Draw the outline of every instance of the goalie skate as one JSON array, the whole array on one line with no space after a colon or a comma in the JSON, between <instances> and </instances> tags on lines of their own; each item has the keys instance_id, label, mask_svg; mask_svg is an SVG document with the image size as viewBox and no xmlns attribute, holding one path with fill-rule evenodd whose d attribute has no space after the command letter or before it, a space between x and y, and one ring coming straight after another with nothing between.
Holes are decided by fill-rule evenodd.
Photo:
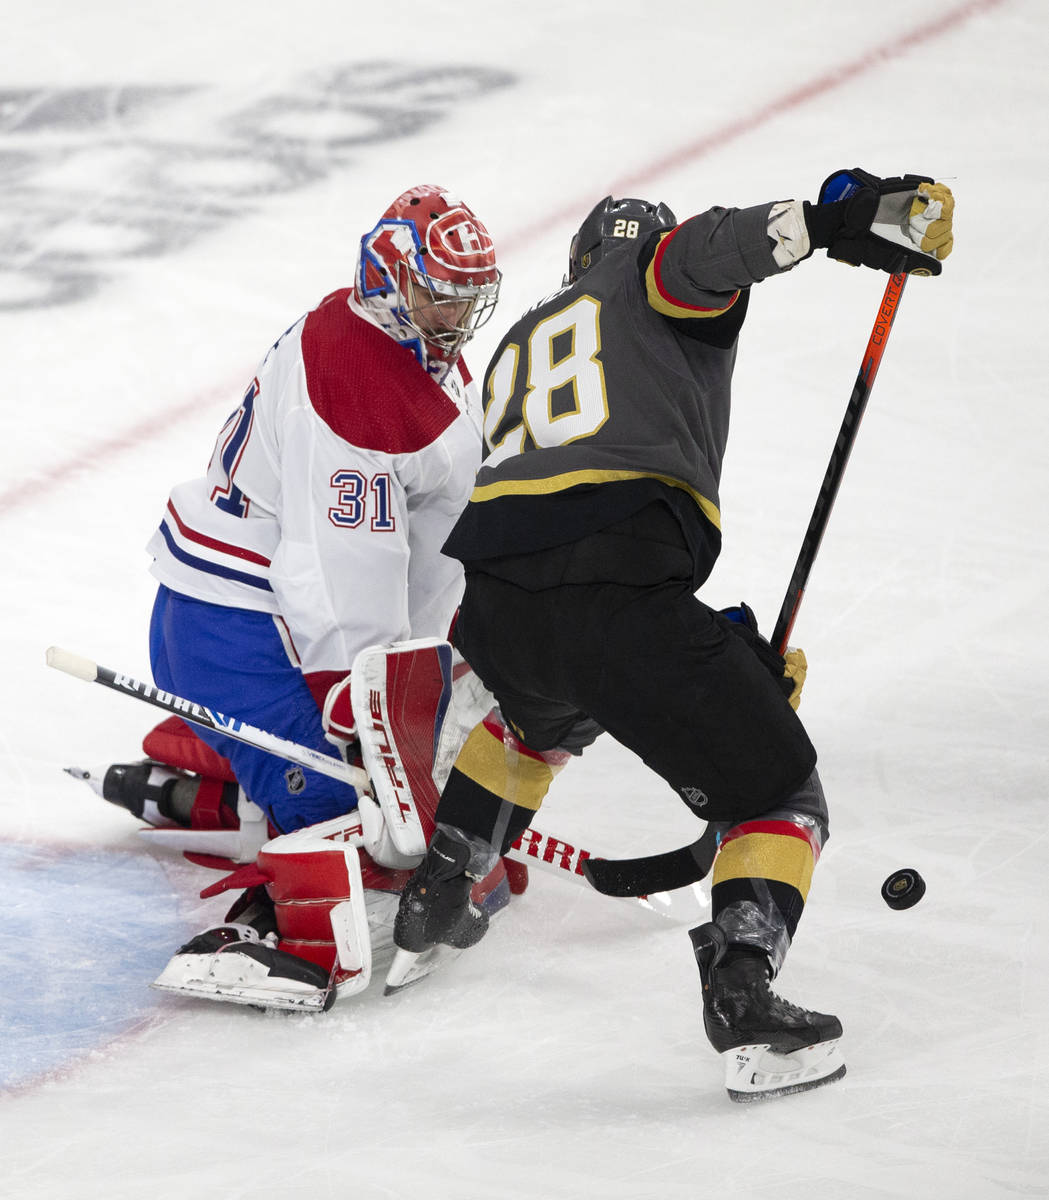
<instances>
[{"instance_id":1,"label":"goalie skate","mask_svg":"<svg viewBox=\"0 0 1049 1200\"><path fill-rule=\"evenodd\" d=\"M177 822L166 810L166 793L175 782L186 777L183 773L157 761L147 759L135 763L113 764L91 768L68 767L64 769L67 774L85 783L100 797L156 828L177 827Z\"/></svg>"},{"instance_id":2,"label":"goalie skate","mask_svg":"<svg viewBox=\"0 0 1049 1200\"><path fill-rule=\"evenodd\" d=\"M228 859L230 863L249 863L271 836L265 813L238 788L232 776L203 778L174 764L148 758L138 762L89 768L67 767L64 772L87 784L96 794L146 823L137 831L147 845L172 852ZM187 784L194 796L191 809L179 816L172 802L172 789Z\"/></svg>"},{"instance_id":3,"label":"goalie skate","mask_svg":"<svg viewBox=\"0 0 1049 1200\"><path fill-rule=\"evenodd\" d=\"M277 949L275 934L262 938L252 926L233 923L197 935L177 952L151 986L157 990L185 996L264 1008L319 1012L327 1010L334 1002L336 990L331 984L328 972L312 963Z\"/></svg>"},{"instance_id":4,"label":"goalie skate","mask_svg":"<svg viewBox=\"0 0 1049 1200\"><path fill-rule=\"evenodd\" d=\"M837 1046L843 1030L837 1017L808 1010L785 1001L771 991L769 965L762 954L730 954L724 932L712 921L689 931L702 981L705 1031L711 1044L724 1060L726 1089L732 1101L745 1103L802 1092L839 1080L847 1071Z\"/></svg>"}]
</instances>

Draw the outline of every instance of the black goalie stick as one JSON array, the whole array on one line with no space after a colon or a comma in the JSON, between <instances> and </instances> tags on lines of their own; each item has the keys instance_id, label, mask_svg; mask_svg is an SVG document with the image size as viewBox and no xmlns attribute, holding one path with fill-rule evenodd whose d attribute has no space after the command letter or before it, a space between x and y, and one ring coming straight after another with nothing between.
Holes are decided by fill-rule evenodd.
<instances>
[{"instance_id":1,"label":"black goalie stick","mask_svg":"<svg viewBox=\"0 0 1049 1200\"><path fill-rule=\"evenodd\" d=\"M186 721L265 751L276 756L363 789L369 786L366 772L339 759L283 738L242 721L173 694L148 683L98 664L82 656L52 645L46 652L47 665L88 682L93 682L161 709Z\"/></svg>"},{"instance_id":2,"label":"black goalie stick","mask_svg":"<svg viewBox=\"0 0 1049 1200\"><path fill-rule=\"evenodd\" d=\"M907 279L906 273L890 276L853 388L778 617L770 642L782 656L787 647L814 561L821 544L880 364ZM700 881L708 874L717 852L718 831L710 824L701 837L691 845L657 855L621 860L589 859L582 869L595 890L614 896L645 895L668 891Z\"/></svg>"}]
</instances>

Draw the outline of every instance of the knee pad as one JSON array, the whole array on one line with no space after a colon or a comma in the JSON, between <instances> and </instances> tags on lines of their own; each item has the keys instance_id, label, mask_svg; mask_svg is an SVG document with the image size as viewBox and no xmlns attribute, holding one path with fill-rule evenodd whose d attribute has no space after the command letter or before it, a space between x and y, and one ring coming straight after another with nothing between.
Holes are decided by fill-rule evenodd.
<instances>
[{"instance_id":1,"label":"knee pad","mask_svg":"<svg viewBox=\"0 0 1049 1200\"><path fill-rule=\"evenodd\" d=\"M142 742L143 751L149 758L192 773L226 782L237 782L228 760L215 751L193 732L189 725L180 718L174 716L164 720L146 735Z\"/></svg>"}]
</instances>

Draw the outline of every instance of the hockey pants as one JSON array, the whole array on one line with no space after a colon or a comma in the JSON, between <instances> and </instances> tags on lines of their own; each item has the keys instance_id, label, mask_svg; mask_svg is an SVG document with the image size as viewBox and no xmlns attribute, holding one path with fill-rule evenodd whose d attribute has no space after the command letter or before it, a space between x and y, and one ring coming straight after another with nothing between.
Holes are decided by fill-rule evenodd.
<instances>
[{"instance_id":1,"label":"hockey pants","mask_svg":"<svg viewBox=\"0 0 1049 1200\"><path fill-rule=\"evenodd\" d=\"M290 661L272 615L196 601L160 585L155 602L150 627L150 652L154 680L159 687L336 758L335 748L324 738L321 714L300 670ZM345 814L356 807L356 792L351 786L206 729L194 726L194 733L229 761L245 795L262 809L275 828L285 833Z\"/></svg>"}]
</instances>

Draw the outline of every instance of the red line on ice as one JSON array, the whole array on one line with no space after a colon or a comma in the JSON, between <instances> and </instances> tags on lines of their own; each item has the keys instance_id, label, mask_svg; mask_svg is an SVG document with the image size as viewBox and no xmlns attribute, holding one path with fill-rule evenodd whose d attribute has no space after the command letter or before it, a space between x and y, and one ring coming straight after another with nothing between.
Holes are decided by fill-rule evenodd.
<instances>
[{"instance_id":1,"label":"red line on ice","mask_svg":"<svg viewBox=\"0 0 1049 1200\"><path fill-rule=\"evenodd\" d=\"M881 44L776 97L756 109L644 165L613 182L607 190L613 194L628 194L635 186L647 184L654 177L700 159L798 107L845 86L863 75L956 28L970 17L1004 4L1006 0L969 0ZM97 468L120 454L150 442L210 399L212 391L157 411L150 418L87 448L83 453L0 492L0 518L48 494L72 476ZM502 253L519 251L554 224L574 222L590 207L595 191L591 190L587 199L569 203L539 220L516 230L499 240Z\"/></svg>"}]
</instances>

